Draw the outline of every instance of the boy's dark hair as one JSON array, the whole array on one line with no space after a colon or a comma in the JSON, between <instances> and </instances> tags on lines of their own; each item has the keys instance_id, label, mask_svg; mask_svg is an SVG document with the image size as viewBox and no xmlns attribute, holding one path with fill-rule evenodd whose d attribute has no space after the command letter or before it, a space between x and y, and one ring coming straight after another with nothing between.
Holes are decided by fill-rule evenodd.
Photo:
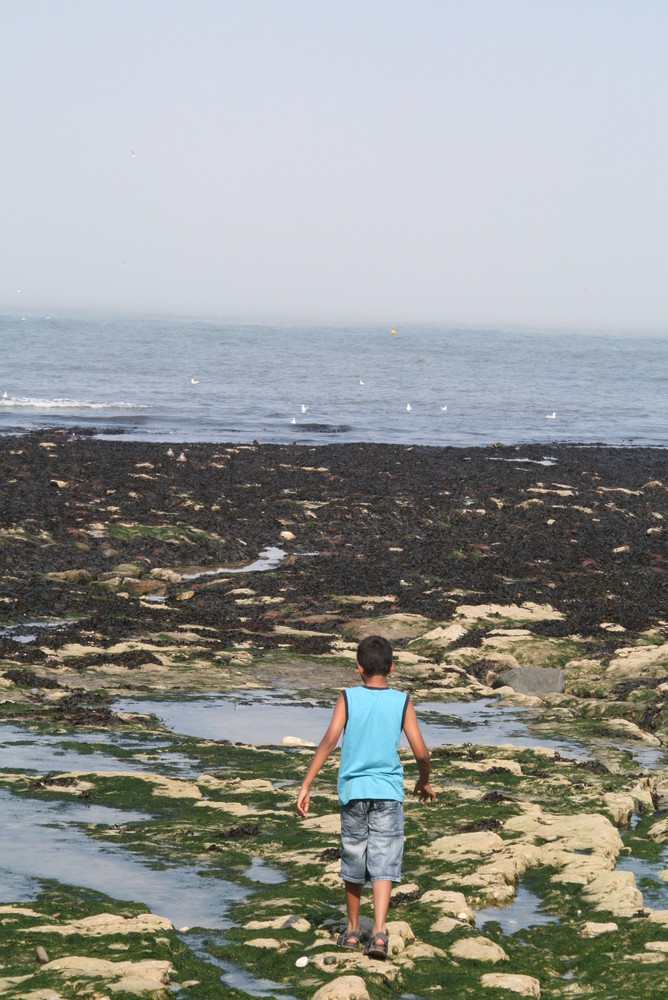
<instances>
[{"instance_id":1,"label":"boy's dark hair","mask_svg":"<svg viewBox=\"0 0 668 1000\"><path fill-rule=\"evenodd\" d=\"M357 649L357 660L367 676L380 675L389 675L393 658L392 647L386 639L380 636L373 635L367 637L360 642Z\"/></svg>"}]
</instances>

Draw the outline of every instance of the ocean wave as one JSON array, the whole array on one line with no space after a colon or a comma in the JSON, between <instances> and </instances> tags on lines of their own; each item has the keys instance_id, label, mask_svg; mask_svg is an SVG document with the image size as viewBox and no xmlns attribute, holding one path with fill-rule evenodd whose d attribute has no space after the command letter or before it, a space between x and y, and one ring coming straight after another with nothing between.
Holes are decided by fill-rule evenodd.
<instances>
[{"instance_id":1,"label":"ocean wave","mask_svg":"<svg viewBox=\"0 0 668 1000\"><path fill-rule=\"evenodd\" d=\"M54 409L83 410L145 410L150 408L146 405L123 401L115 401L99 402L88 400L80 400L65 398L48 399L31 397L0 397L0 407L15 409L28 409L45 410Z\"/></svg>"}]
</instances>

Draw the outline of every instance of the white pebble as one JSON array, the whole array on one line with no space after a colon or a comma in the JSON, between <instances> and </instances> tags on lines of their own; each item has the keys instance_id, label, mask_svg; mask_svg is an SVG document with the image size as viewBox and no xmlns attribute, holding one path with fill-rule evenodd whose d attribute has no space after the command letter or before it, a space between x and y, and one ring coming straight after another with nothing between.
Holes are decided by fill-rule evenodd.
<instances>
[{"instance_id":1,"label":"white pebble","mask_svg":"<svg viewBox=\"0 0 668 1000\"><path fill-rule=\"evenodd\" d=\"M295 962L295 966L298 968L303 968L307 966L309 960L307 956L300 956Z\"/></svg>"}]
</instances>

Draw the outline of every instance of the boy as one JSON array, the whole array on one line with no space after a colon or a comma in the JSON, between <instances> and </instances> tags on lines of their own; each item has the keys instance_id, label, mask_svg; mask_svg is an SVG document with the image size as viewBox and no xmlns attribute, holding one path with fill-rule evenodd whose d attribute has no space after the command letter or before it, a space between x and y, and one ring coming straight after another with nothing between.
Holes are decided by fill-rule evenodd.
<instances>
[{"instance_id":1,"label":"boy","mask_svg":"<svg viewBox=\"0 0 668 1000\"><path fill-rule=\"evenodd\" d=\"M421 803L437 798L429 783L430 757L419 728L414 708L407 695L388 687L387 678L393 671L392 650L388 641L380 636L370 636L361 641L357 650L357 665L364 685L342 691L335 706L331 722L314 755L297 798L297 811L303 818L307 816L312 782L344 731L337 784L341 814L341 874L345 884L348 922L346 930L339 935L338 945L353 950L361 946L359 911L362 886L368 878L373 884L374 923L365 954L375 958L386 959L388 938L386 920L393 882L400 882L403 847L403 769L397 752L402 728L418 763L419 777L414 789Z\"/></svg>"}]
</instances>

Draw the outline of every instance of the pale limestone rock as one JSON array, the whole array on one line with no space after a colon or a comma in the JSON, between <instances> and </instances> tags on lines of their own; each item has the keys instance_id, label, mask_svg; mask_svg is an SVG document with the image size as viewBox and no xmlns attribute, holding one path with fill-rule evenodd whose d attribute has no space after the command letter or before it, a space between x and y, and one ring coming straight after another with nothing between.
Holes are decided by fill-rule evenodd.
<instances>
[{"instance_id":1,"label":"pale limestone rock","mask_svg":"<svg viewBox=\"0 0 668 1000\"><path fill-rule=\"evenodd\" d=\"M659 940L645 943L645 950L652 952L659 952L664 954L668 954L668 940Z\"/></svg>"},{"instance_id":2,"label":"pale limestone rock","mask_svg":"<svg viewBox=\"0 0 668 1000\"><path fill-rule=\"evenodd\" d=\"M22 1000L65 1000L62 994L48 988L46 989L40 989L23 994ZM2 983L8 981L4 980L0 980L0 991L2 988Z\"/></svg>"},{"instance_id":3,"label":"pale limestone rock","mask_svg":"<svg viewBox=\"0 0 668 1000\"><path fill-rule=\"evenodd\" d=\"M391 896L392 898L399 894L411 893L419 890L420 886L416 883L400 883L394 885L391 891Z\"/></svg>"},{"instance_id":4,"label":"pale limestone rock","mask_svg":"<svg viewBox=\"0 0 668 1000\"><path fill-rule=\"evenodd\" d=\"M449 947L449 952L454 958L495 963L504 960L508 960L508 956L502 948L490 939L480 936L481 937L461 938Z\"/></svg>"},{"instance_id":5,"label":"pale limestone rock","mask_svg":"<svg viewBox=\"0 0 668 1000\"><path fill-rule=\"evenodd\" d=\"M243 925L243 928L249 930L274 929L288 929L300 932L306 932L311 928L311 924L304 918L292 915L286 916L279 916L273 919L259 920L252 920Z\"/></svg>"},{"instance_id":6,"label":"pale limestone rock","mask_svg":"<svg viewBox=\"0 0 668 1000\"><path fill-rule=\"evenodd\" d=\"M253 793L267 791L272 792L274 787L271 781L259 778L255 779L244 779L232 778L224 779L218 778L212 775L202 775L197 778L197 785L204 788L220 790L230 789L237 793Z\"/></svg>"},{"instance_id":7,"label":"pale limestone rock","mask_svg":"<svg viewBox=\"0 0 668 1000\"><path fill-rule=\"evenodd\" d=\"M421 636L421 640L426 640L437 645L447 646L456 641L466 634L467 629L459 623L454 623L447 626L439 626L427 632Z\"/></svg>"},{"instance_id":8,"label":"pale limestone rock","mask_svg":"<svg viewBox=\"0 0 668 1000\"><path fill-rule=\"evenodd\" d=\"M207 808L225 812L233 816L239 817L248 815L251 811L248 805L244 803L225 801L201 800L194 803L196 808ZM254 810L252 814L257 815L267 814L268 810Z\"/></svg>"},{"instance_id":9,"label":"pale limestone rock","mask_svg":"<svg viewBox=\"0 0 668 1000\"><path fill-rule=\"evenodd\" d=\"M534 998L540 998L541 993L539 980L526 975L494 973L488 973L481 976L481 985L486 988L504 989L517 994Z\"/></svg>"},{"instance_id":10,"label":"pale limestone rock","mask_svg":"<svg viewBox=\"0 0 668 1000\"><path fill-rule=\"evenodd\" d=\"M66 936L77 934L88 936L103 936L119 934L145 933L154 934L160 931L169 931L173 929L173 925L169 919L149 913L140 914L132 918L125 918L115 914L101 913L60 925L43 925L26 928L26 933L54 933Z\"/></svg>"},{"instance_id":11,"label":"pale limestone rock","mask_svg":"<svg viewBox=\"0 0 668 1000\"><path fill-rule=\"evenodd\" d=\"M647 810L653 813L655 806L653 797L656 793L656 781L647 775L637 781L629 790L629 794L633 799L638 810Z\"/></svg>"},{"instance_id":12,"label":"pale limestone rock","mask_svg":"<svg viewBox=\"0 0 668 1000\"><path fill-rule=\"evenodd\" d=\"M350 975L341 976L320 988L313 995L312 1000L370 1000L369 995L364 981L360 976Z\"/></svg>"},{"instance_id":13,"label":"pale limestone rock","mask_svg":"<svg viewBox=\"0 0 668 1000\"><path fill-rule=\"evenodd\" d=\"M31 908L10 904L0 905L0 914L6 913L6 914L30 916L40 918L44 916L43 914L36 911Z\"/></svg>"},{"instance_id":14,"label":"pale limestone rock","mask_svg":"<svg viewBox=\"0 0 668 1000\"><path fill-rule=\"evenodd\" d=\"M182 579L182 575L172 569L159 567L151 570L148 576L170 583L180 583Z\"/></svg>"},{"instance_id":15,"label":"pale limestone rock","mask_svg":"<svg viewBox=\"0 0 668 1000\"><path fill-rule=\"evenodd\" d=\"M523 772L519 762L511 759L490 757L484 761L458 761L458 767L465 770L487 773L493 768L502 768L516 775L521 776Z\"/></svg>"},{"instance_id":16,"label":"pale limestone rock","mask_svg":"<svg viewBox=\"0 0 668 1000\"><path fill-rule=\"evenodd\" d=\"M618 831L605 816L595 813L583 813L570 816L562 816L543 814L539 806L526 806L523 815L511 817L503 824L506 830L523 834L526 838L546 840L554 842L558 841L560 850L572 852L590 850L608 857L614 861L623 845Z\"/></svg>"},{"instance_id":17,"label":"pale limestone rock","mask_svg":"<svg viewBox=\"0 0 668 1000\"><path fill-rule=\"evenodd\" d=\"M249 939L244 942L246 947L252 947L270 950L276 950L280 951L285 950L288 946L286 942L278 940L274 938L257 938L255 939Z\"/></svg>"},{"instance_id":18,"label":"pale limestone rock","mask_svg":"<svg viewBox=\"0 0 668 1000\"><path fill-rule=\"evenodd\" d=\"M643 906L643 898L635 883L635 878L632 872L620 871L602 872L584 888L584 895L599 908L618 916L630 917Z\"/></svg>"},{"instance_id":19,"label":"pale limestone rock","mask_svg":"<svg viewBox=\"0 0 668 1000\"><path fill-rule=\"evenodd\" d=\"M656 842L662 842L668 839L668 817L653 824L648 831L648 838Z\"/></svg>"},{"instance_id":20,"label":"pale limestone rock","mask_svg":"<svg viewBox=\"0 0 668 1000\"><path fill-rule=\"evenodd\" d=\"M398 960L399 964L410 962L413 964L415 960L419 960L439 958L445 958L446 954L443 950L423 942L417 942L407 946L403 954L399 956Z\"/></svg>"},{"instance_id":21,"label":"pale limestone rock","mask_svg":"<svg viewBox=\"0 0 668 1000\"><path fill-rule=\"evenodd\" d=\"M430 926L430 931L438 933L447 934L462 926L461 922L452 917L444 916Z\"/></svg>"},{"instance_id":22,"label":"pale limestone rock","mask_svg":"<svg viewBox=\"0 0 668 1000\"><path fill-rule=\"evenodd\" d=\"M624 960L629 961L634 961L641 964L659 964L663 962L666 957L664 954L656 952L642 952L644 953L633 954L624 956Z\"/></svg>"},{"instance_id":23,"label":"pale limestone rock","mask_svg":"<svg viewBox=\"0 0 668 1000\"><path fill-rule=\"evenodd\" d=\"M482 831L452 835L448 835L438 838L425 848L425 852L428 856L443 858L447 860L460 860L474 858L487 855L493 851L502 848L504 843L501 837L492 832Z\"/></svg>"},{"instance_id":24,"label":"pale limestone rock","mask_svg":"<svg viewBox=\"0 0 668 1000\"><path fill-rule=\"evenodd\" d=\"M659 909L651 911L648 918L650 922L658 923L668 927L668 909Z\"/></svg>"},{"instance_id":25,"label":"pale limestone rock","mask_svg":"<svg viewBox=\"0 0 668 1000\"><path fill-rule=\"evenodd\" d=\"M408 922L404 921L388 921L386 925L388 933L393 936L401 939L405 946L411 944L415 941L415 936Z\"/></svg>"},{"instance_id":26,"label":"pale limestone rock","mask_svg":"<svg viewBox=\"0 0 668 1000\"><path fill-rule=\"evenodd\" d=\"M309 817L302 821L302 826L308 830L315 830L329 834L340 834L340 814L338 813Z\"/></svg>"},{"instance_id":27,"label":"pale limestone rock","mask_svg":"<svg viewBox=\"0 0 668 1000\"><path fill-rule=\"evenodd\" d=\"M282 746L304 747L315 748L316 744L303 738L287 735L280 740Z\"/></svg>"},{"instance_id":28,"label":"pale limestone rock","mask_svg":"<svg viewBox=\"0 0 668 1000\"><path fill-rule=\"evenodd\" d=\"M614 822L618 825L627 826L635 809L635 804L633 798L629 794L609 792L604 794L603 800L607 809L613 817Z\"/></svg>"},{"instance_id":29,"label":"pale limestone rock","mask_svg":"<svg viewBox=\"0 0 668 1000\"><path fill-rule=\"evenodd\" d=\"M583 924L581 933L584 938L594 938L604 934L618 931L618 925L613 922L598 922L588 921Z\"/></svg>"},{"instance_id":30,"label":"pale limestone rock","mask_svg":"<svg viewBox=\"0 0 668 1000\"><path fill-rule=\"evenodd\" d=\"M515 621L527 621L560 620L564 617L562 613L557 611L548 604L540 605L533 602L525 602L521 605L514 604L505 606L497 604L477 605L462 605L456 608L455 614L459 617L474 620L482 618L499 617Z\"/></svg>"},{"instance_id":31,"label":"pale limestone rock","mask_svg":"<svg viewBox=\"0 0 668 1000\"><path fill-rule=\"evenodd\" d=\"M463 893L454 891L436 889L425 892L419 902L435 905L442 911L444 915L451 915L456 917L462 922L467 922L472 923L474 919L474 914L469 906Z\"/></svg>"},{"instance_id":32,"label":"pale limestone rock","mask_svg":"<svg viewBox=\"0 0 668 1000\"><path fill-rule=\"evenodd\" d=\"M202 793L195 783L180 779L168 778L155 773L135 771L110 771L98 772L92 771L88 772L72 771L63 776L78 778L98 775L103 778L131 778L137 780L142 780L154 786L152 791L153 795L181 799L201 799Z\"/></svg>"},{"instance_id":33,"label":"pale limestone rock","mask_svg":"<svg viewBox=\"0 0 668 1000\"><path fill-rule=\"evenodd\" d=\"M632 646L624 647L617 650L606 671L606 676L616 680L626 677L642 676L643 672L648 669L665 667L668 662L668 642L660 645Z\"/></svg>"},{"instance_id":34,"label":"pale limestone rock","mask_svg":"<svg viewBox=\"0 0 668 1000\"><path fill-rule=\"evenodd\" d=\"M106 960L81 956L65 956L42 966L42 971L56 971L61 973L79 975L110 980L124 979L128 977L136 977L152 981L154 990L169 983L169 975L172 970L169 961L145 960L135 962L129 961L113 962Z\"/></svg>"},{"instance_id":35,"label":"pale limestone rock","mask_svg":"<svg viewBox=\"0 0 668 1000\"><path fill-rule=\"evenodd\" d=\"M286 541L293 541L296 537L294 533L288 530L284 530L280 532L280 537Z\"/></svg>"}]
</instances>

